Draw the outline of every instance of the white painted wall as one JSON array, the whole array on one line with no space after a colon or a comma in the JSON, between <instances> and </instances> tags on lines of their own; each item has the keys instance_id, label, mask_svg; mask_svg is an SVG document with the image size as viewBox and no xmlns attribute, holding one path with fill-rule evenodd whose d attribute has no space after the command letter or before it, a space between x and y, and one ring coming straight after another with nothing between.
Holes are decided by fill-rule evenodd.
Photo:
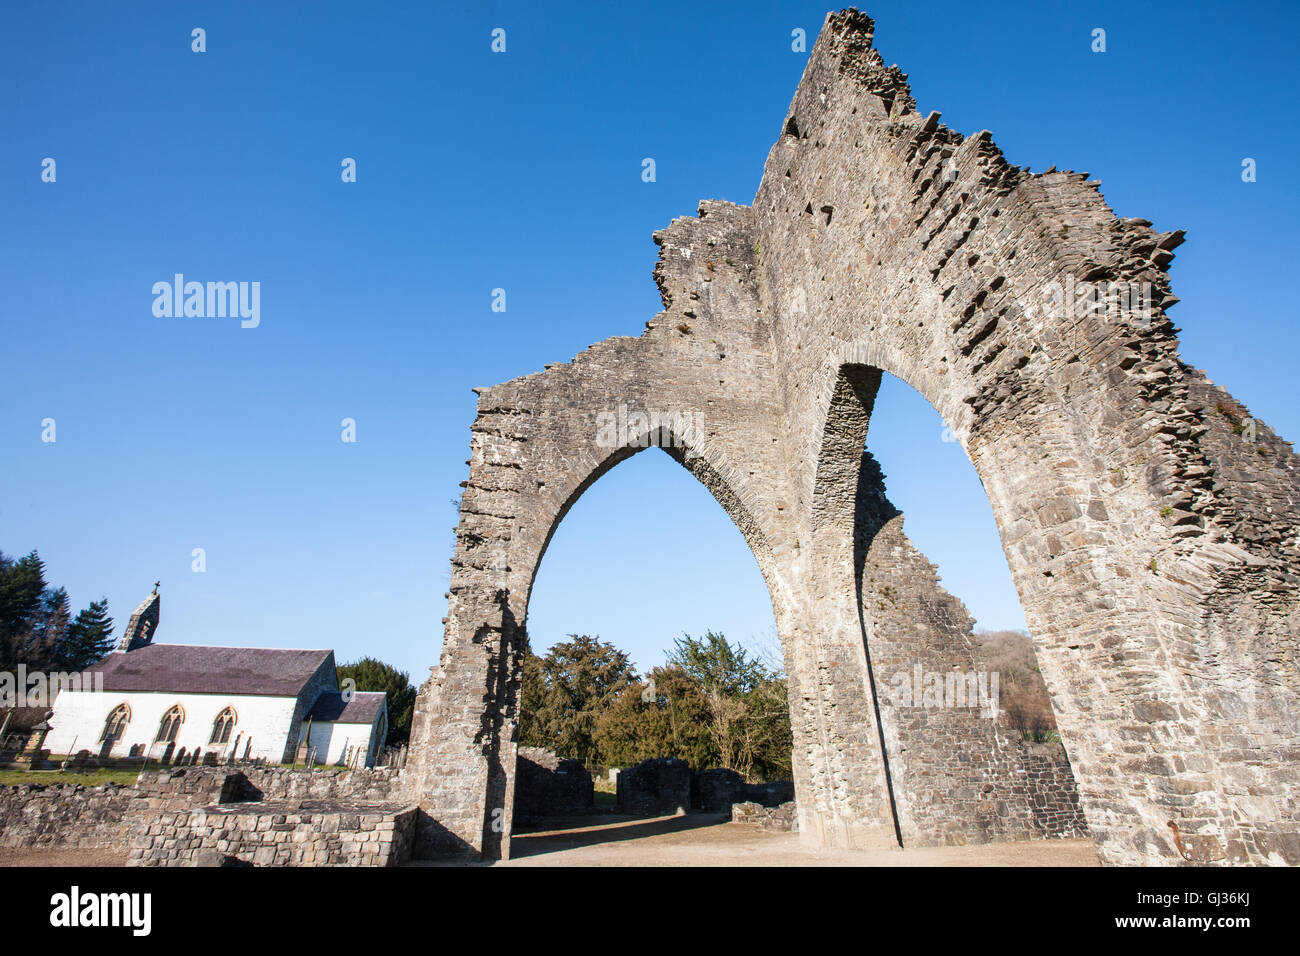
<instances>
[{"instance_id":1,"label":"white painted wall","mask_svg":"<svg viewBox=\"0 0 1300 956\"><path fill-rule=\"evenodd\" d=\"M373 735L375 728L373 724L314 721L310 726L310 745L316 748L316 759L317 763L334 764L342 762L348 749L359 747L363 748L365 756L360 763L364 766L372 766L375 758ZM307 733L304 721L304 726L300 733L300 738Z\"/></svg>"},{"instance_id":2,"label":"white painted wall","mask_svg":"<svg viewBox=\"0 0 1300 956\"><path fill-rule=\"evenodd\" d=\"M123 701L131 708L131 721L111 752L111 756L127 756L133 745L143 744L149 756L159 756L165 745L154 745L163 715L174 705L180 704L186 716L176 739L176 752L185 747L186 753L217 751L223 759L237 745L241 759L251 738L250 757L261 757L276 763L283 758L297 703L296 697L243 696L106 691L102 693L63 691L56 699L50 721L52 729L43 745L54 755L86 750L98 756L101 746L100 741L108 715ZM209 744L215 718L228 705L235 709L237 720L227 745Z\"/></svg>"}]
</instances>

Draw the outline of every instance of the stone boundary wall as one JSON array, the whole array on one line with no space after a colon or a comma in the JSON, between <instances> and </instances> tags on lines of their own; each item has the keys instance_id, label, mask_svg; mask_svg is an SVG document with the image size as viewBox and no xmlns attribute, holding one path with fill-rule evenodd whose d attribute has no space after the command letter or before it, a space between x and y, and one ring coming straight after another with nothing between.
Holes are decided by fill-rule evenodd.
<instances>
[{"instance_id":1,"label":"stone boundary wall","mask_svg":"<svg viewBox=\"0 0 1300 956\"><path fill-rule=\"evenodd\" d=\"M997 731L983 718L912 708L910 732L921 741L930 733L926 719L938 717L938 728L945 736L926 745L925 756L935 759L912 765L925 767L910 795L910 826L904 834L904 845L964 845L972 843L1090 836L1068 758L1060 743L1034 744ZM736 771L720 768L694 773L681 761L657 758L620 772L617 811L626 814L659 815L675 813L679 807L687 811L731 813L734 822L759 823L767 829L794 830L785 814L797 812L793 781L748 784Z\"/></svg>"},{"instance_id":2,"label":"stone boundary wall","mask_svg":"<svg viewBox=\"0 0 1300 956\"><path fill-rule=\"evenodd\" d=\"M277 801L286 802L323 801L388 803L402 801L401 771L385 768L365 770L293 770L285 768L191 768L150 771L140 775L135 786L126 787L114 784L95 787L54 783L0 786L0 848L52 847L129 848L138 829L159 814L217 805Z\"/></svg>"},{"instance_id":3,"label":"stone boundary wall","mask_svg":"<svg viewBox=\"0 0 1300 956\"><path fill-rule=\"evenodd\" d=\"M242 803L161 814L136 836L129 863L133 866L394 866L410 858L418 809L391 804Z\"/></svg>"},{"instance_id":4,"label":"stone boundary wall","mask_svg":"<svg viewBox=\"0 0 1300 956\"><path fill-rule=\"evenodd\" d=\"M127 846L132 828L126 821L129 809L139 797L135 788L111 784L100 787L25 784L0 787L0 848L64 847L73 846L92 848Z\"/></svg>"}]
</instances>

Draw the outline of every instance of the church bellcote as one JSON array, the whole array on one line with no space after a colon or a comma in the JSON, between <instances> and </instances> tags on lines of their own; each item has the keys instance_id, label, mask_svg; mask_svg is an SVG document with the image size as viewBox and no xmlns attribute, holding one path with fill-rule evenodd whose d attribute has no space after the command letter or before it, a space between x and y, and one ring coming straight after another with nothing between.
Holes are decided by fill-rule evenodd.
<instances>
[{"instance_id":1,"label":"church bellcote","mask_svg":"<svg viewBox=\"0 0 1300 956\"><path fill-rule=\"evenodd\" d=\"M127 652L151 644L159 623L160 597L158 590L160 582L155 582L154 590L134 611L116 650Z\"/></svg>"}]
</instances>

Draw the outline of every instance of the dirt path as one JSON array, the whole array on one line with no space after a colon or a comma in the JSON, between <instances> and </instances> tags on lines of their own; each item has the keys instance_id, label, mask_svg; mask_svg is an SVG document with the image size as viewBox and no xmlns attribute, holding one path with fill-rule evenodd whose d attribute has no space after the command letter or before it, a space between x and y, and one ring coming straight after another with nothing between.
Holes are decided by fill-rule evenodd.
<instances>
[{"instance_id":1,"label":"dirt path","mask_svg":"<svg viewBox=\"0 0 1300 956\"><path fill-rule=\"evenodd\" d=\"M1094 844L1087 839L1043 840L958 847L845 851L822 850L802 844L798 834L765 832L752 825L731 824L726 815L695 814L647 820L609 817L592 826L590 817L557 822L556 829L518 833L512 839L512 860L495 865L516 866L1099 866Z\"/></svg>"},{"instance_id":2,"label":"dirt path","mask_svg":"<svg viewBox=\"0 0 1300 956\"><path fill-rule=\"evenodd\" d=\"M125 866L129 855L127 851L100 849L57 848L59 849L0 849L0 867L108 867Z\"/></svg>"}]
</instances>

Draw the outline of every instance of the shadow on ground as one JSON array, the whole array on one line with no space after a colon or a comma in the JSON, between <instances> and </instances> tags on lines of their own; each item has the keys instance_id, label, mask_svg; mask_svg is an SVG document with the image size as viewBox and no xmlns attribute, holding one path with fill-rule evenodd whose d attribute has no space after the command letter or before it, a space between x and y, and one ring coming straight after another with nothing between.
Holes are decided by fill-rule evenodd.
<instances>
[{"instance_id":1,"label":"shadow on ground","mask_svg":"<svg viewBox=\"0 0 1300 956\"><path fill-rule=\"evenodd\" d=\"M729 821L729 814L695 813L650 819L609 815L552 819L539 827L514 831L511 842L511 855L514 859L611 843L665 836L702 828L724 825Z\"/></svg>"}]
</instances>

